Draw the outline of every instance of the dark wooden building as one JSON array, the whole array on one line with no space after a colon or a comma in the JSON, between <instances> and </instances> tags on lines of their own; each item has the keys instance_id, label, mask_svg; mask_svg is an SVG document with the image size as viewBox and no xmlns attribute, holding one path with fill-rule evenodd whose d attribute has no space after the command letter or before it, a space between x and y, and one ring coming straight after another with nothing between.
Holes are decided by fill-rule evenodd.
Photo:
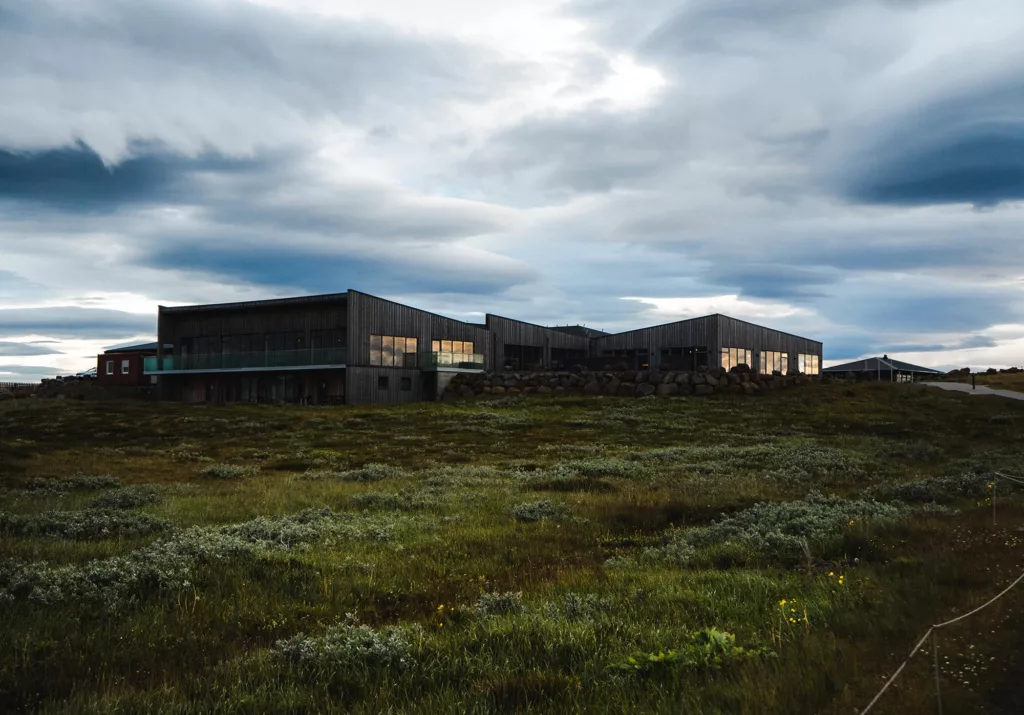
<instances>
[{"instance_id":1,"label":"dark wooden building","mask_svg":"<svg viewBox=\"0 0 1024 715\"><path fill-rule=\"evenodd\" d=\"M594 338L591 346L592 360L600 358L612 365L625 362L631 369L652 368L686 370L720 367L727 369L743 364L764 374L798 372L811 375L820 374L822 343L722 315L707 316Z\"/></svg>"},{"instance_id":2,"label":"dark wooden building","mask_svg":"<svg viewBox=\"0 0 1024 715\"><path fill-rule=\"evenodd\" d=\"M580 326L546 327L489 314L483 324L456 320L350 289L345 293L238 303L159 308L157 352L144 358L146 379L158 377L162 398L194 402L300 402L312 404L398 403L437 399L455 373L502 369L567 369L575 365L604 361L685 369L751 364L760 358L769 368L817 373L822 344L719 315L611 335Z\"/></svg>"}]
</instances>

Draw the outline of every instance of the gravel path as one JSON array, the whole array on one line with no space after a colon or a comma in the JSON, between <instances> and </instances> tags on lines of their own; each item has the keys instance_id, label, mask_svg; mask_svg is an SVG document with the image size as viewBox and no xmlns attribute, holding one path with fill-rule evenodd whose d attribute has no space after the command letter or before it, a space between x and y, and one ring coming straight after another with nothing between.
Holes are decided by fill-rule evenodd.
<instances>
[{"instance_id":1,"label":"gravel path","mask_svg":"<svg viewBox=\"0 0 1024 715\"><path fill-rule=\"evenodd\" d=\"M1024 400L1024 393L1008 390L999 390L979 385L976 389L972 389L971 384L965 383L933 382L923 382L922 385L960 392L965 392L972 395L991 395L1009 398L1009 399Z\"/></svg>"}]
</instances>

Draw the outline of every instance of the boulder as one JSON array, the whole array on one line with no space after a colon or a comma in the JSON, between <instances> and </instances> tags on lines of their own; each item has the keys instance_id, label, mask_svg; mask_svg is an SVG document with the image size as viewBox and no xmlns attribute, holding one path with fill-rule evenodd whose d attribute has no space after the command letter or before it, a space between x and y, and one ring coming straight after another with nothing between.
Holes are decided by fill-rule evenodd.
<instances>
[{"instance_id":1,"label":"boulder","mask_svg":"<svg viewBox=\"0 0 1024 715\"><path fill-rule=\"evenodd\" d=\"M537 388L537 394L542 395L548 395L552 394L553 390L550 386L543 385Z\"/></svg>"},{"instance_id":2,"label":"boulder","mask_svg":"<svg viewBox=\"0 0 1024 715\"><path fill-rule=\"evenodd\" d=\"M553 394L556 396L560 396L565 394L566 392L566 388L562 386L561 386L554 388Z\"/></svg>"},{"instance_id":3,"label":"boulder","mask_svg":"<svg viewBox=\"0 0 1024 715\"><path fill-rule=\"evenodd\" d=\"M672 383L676 381L677 377L677 373L670 372L665 374L662 380L662 384Z\"/></svg>"},{"instance_id":4,"label":"boulder","mask_svg":"<svg viewBox=\"0 0 1024 715\"><path fill-rule=\"evenodd\" d=\"M685 372L679 372L675 378L675 382L680 385L687 385L691 384L692 380L690 374Z\"/></svg>"},{"instance_id":5,"label":"boulder","mask_svg":"<svg viewBox=\"0 0 1024 715\"><path fill-rule=\"evenodd\" d=\"M468 386L464 385L459 388L459 396L465 398L470 398L475 395L474 391Z\"/></svg>"},{"instance_id":6,"label":"boulder","mask_svg":"<svg viewBox=\"0 0 1024 715\"><path fill-rule=\"evenodd\" d=\"M616 378L612 377L606 384L604 388L605 393L611 395L618 395L619 388L622 383Z\"/></svg>"},{"instance_id":7,"label":"boulder","mask_svg":"<svg viewBox=\"0 0 1024 715\"><path fill-rule=\"evenodd\" d=\"M502 395L506 393L506 390L504 386L493 386L491 389L491 394Z\"/></svg>"},{"instance_id":8,"label":"boulder","mask_svg":"<svg viewBox=\"0 0 1024 715\"><path fill-rule=\"evenodd\" d=\"M635 382L639 384L639 383L643 383L648 382L649 376L649 371L640 371L636 373Z\"/></svg>"},{"instance_id":9,"label":"boulder","mask_svg":"<svg viewBox=\"0 0 1024 715\"><path fill-rule=\"evenodd\" d=\"M619 384L617 395L625 397L631 397L635 395L636 389L636 384L632 382L623 382Z\"/></svg>"},{"instance_id":10,"label":"boulder","mask_svg":"<svg viewBox=\"0 0 1024 715\"><path fill-rule=\"evenodd\" d=\"M694 387L694 394L700 396L710 395L714 392L714 388L708 384L699 384Z\"/></svg>"},{"instance_id":11,"label":"boulder","mask_svg":"<svg viewBox=\"0 0 1024 715\"><path fill-rule=\"evenodd\" d=\"M654 394L657 388L652 384L645 382L643 383L638 383L635 390L636 397L646 397Z\"/></svg>"},{"instance_id":12,"label":"boulder","mask_svg":"<svg viewBox=\"0 0 1024 715\"><path fill-rule=\"evenodd\" d=\"M674 382L663 383L657 386L656 390L656 394L660 396L669 396L678 394L679 390L679 386Z\"/></svg>"},{"instance_id":13,"label":"boulder","mask_svg":"<svg viewBox=\"0 0 1024 715\"><path fill-rule=\"evenodd\" d=\"M599 394L601 390L601 386L599 382L595 379L585 385L583 389L584 393L594 395Z\"/></svg>"},{"instance_id":14,"label":"boulder","mask_svg":"<svg viewBox=\"0 0 1024 715\"><path fill-rule=\"evenodd\" d=\"M714 387L718 386L719 382L719 378L714 376L709 373L704 376L704 379L707 385Z\"/></svg>"},{"instance_id":15,"label":"boulder","mask_svg":"<svg viewBox=\"0 0 1024 715\"><path fill-rule=\"evenodd\" d=\"M620 379L624 382L635 382L637 373L635 371L631 371L627 370L622 372Z\"/></svg>"}]
</instances>

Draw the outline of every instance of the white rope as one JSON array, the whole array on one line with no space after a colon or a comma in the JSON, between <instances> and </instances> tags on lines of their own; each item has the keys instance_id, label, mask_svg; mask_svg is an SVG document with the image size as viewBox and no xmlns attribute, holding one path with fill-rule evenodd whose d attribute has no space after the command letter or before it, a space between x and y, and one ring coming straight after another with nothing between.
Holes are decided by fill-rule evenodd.
<instances>
[{"instance_id":1,"label":"white rope","mask_svg":"<svg viewBox=\"0 0 1024 715\"><path fill-rule=\"evenodd\" d=\"M931 634L933 629L930 628L923 638L917 644L905 660L901 664L895 672L885 684L875 697L859 715L864 715L869 712L882 695L896 679L903 670L911 658L915 655Z\"/></svg>"},{"instance_id":2,"label":"white rope","mask_svg":"<svg viewBox=\"0 0 1024 715\"><path fill-rule=\"evenodd\" d=\"M866 715L889 687L901 673L909 661L920 649L930 635L937 629L950 625L966 618L986 608L1003 596L1024 580L1024 572L1018 578L997 595L984 604L967 613L948 621L931 626L922 638L870 703L859 714Z\"/></svg>"},{"instance_id":3,"label":"white rope","mask_svg":"<svg viewBox=\"0 0 1024 715\"><path fill-rule=\"evenodd\" d=\"M1024 479L1017 477L1003 474L999 472L994 472L995 475L1001 478L1009 480L1016 483L1024 485Z\"/></svg>"},{"instance_id":4,"label":"white rope","mask_svg":"<svg viewBox=\"0 0 1024 715\"><path fill-rule=\"evenodd\" d=\"M1020 576L1005 589L996 596L984 604L969 612L953 619L942 623L933 625L932 628L937 629L950 625L966 618L986 608L1008 592L1024 579L1024 572Z\"/></svg>"}]
</instances>

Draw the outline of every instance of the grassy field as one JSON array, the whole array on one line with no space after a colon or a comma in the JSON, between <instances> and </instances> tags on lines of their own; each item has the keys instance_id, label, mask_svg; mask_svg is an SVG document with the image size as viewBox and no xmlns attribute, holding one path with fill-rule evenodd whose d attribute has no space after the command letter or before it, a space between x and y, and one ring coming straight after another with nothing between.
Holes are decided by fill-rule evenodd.
<instances>
[{"instance_id":1,"label":"grassy field","mask_svg":"<svg viewBox=\"0 0 1024 715\"><path fill-rule=\"evenodd\" d=\"M1006 482L997 483L997 522L992 521L992 470L1022 471L1024 406L901 385L822 385L755 398L514 400L385 408L236 407L23 401L0 405L0 712L91 713L481 712L852 713L865 705L931 623L965 612L998 592L1023 570L1024 500ZM1022 713L1024 588L939 636L945 713ZM935 713L930 652L917 656L874 713Z\"/></svg>"},{"instance_id":2,"label":"grassy field","mask_svg":"<svg viewBox=\"0 0 1024 715\"><path fill-rule=\"evenodd\" d=\"M998 373L993 375L985 374L978 374L976 378L977 384L986 386L996 389L1001 389L1024 392L1024 373Z\"/></svg>"}]
</instances>

